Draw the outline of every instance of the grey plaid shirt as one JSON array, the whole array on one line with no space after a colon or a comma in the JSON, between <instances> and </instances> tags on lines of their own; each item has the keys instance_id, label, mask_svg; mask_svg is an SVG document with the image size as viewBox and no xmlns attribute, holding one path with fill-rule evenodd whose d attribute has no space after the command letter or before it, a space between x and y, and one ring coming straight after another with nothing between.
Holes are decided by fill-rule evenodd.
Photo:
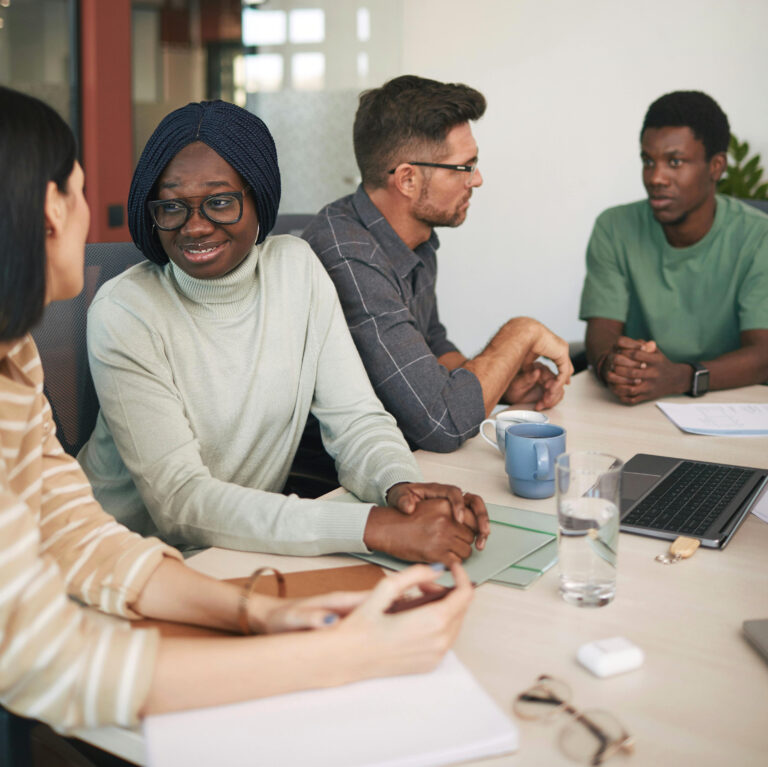
<instances>
[{"instance_id":1,"label":"grey plaid shirt","mask_svg":"<svg viewBox=\"0 0 768 767\"><path fill-rule=\"evenodd\" d=\"M412 251L406 246L360 186L355 193L329 204L316 215L302 235L317 254L334 282L351 332L375 390L387 410L392 413L412 446L438 452L451 452L476 433L485 415L481 385L474 374L462 368L450 371L438 362L437 356L456 350L439 320L435 293L437 236L433 231L430 239Z\"/></svg>"}]
</instances>

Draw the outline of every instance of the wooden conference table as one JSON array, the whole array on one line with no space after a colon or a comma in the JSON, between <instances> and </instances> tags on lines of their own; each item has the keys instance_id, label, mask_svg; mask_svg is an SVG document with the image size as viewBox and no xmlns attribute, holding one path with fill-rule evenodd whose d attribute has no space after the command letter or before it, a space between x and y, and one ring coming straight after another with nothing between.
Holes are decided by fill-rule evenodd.
<instances>
[{"instance_id":1,"label":"wooden conference table","mask_svg":"<svg viewBox=\"0 0 768 767\"><path fill-rule=\"evenodd\" d=\"M455 652L502 709L512 717L511 700L542 672L563 679L573 688L573 703L581 709L600 708L612 712L636 738L636 753L630 757L615 756L607 764L648 765L768 765L768 666L740 634L743 619L768 618L768 525L750 514L724 551L699 550L691 559L667 567L654 561L655 555L667 550L668 542L626 534L620 536L617 596L610 605L600 608L579 608L564 603L557 594L558 568L552 568L527 591L487 583L479 587L455 647ZM768 437L725 438L682 434L651 402L628 408L616 402L587 372L575 377L562 403L549 411L550 421L567 428L567 450L600 450L627 460L635 453L644 452L762 467L768 467ZM531 501L511 495L500 454L478 436L450 455L419 451L416 456L426 480L450 482L479 493L489 502L555 513L555 499ZM188 560L190 565L217 578L245 576L262 563L291 571L358 563L350 557L294 558L210 549ZM597 679L575 661L576 648L586 642L615 636L625 636L643 648L647 659L640 669L608 679ZM574 764L558 750L558 734L566 716L547 724L520 722L520 750L515 754L475 763L484 767ZM143 765L145 761L140 733L104 727L81 735L85 740ZM768 386L755 386L733 391L708 393L703 402L768 402Z\"/></svg>"}]
</instances>

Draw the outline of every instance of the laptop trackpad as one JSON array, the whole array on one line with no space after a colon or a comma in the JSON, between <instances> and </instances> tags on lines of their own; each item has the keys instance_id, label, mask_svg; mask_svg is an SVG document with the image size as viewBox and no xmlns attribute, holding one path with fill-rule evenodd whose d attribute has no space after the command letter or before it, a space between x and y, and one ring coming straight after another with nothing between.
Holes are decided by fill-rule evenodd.
<instances>
[{"instance_id":1,"label":"laptop trackpad","mask_svg":"<svg viewBox=\"0 0 768 767\"><path fill-rule=\"evenodd\" d=\"M659 481L659 475L631 473L625 472L622 477L622 485L621 489L622 499L622 508L625 508L625 504L635 500L640 497L656 483Z\"/></svg>"}]
</instances>

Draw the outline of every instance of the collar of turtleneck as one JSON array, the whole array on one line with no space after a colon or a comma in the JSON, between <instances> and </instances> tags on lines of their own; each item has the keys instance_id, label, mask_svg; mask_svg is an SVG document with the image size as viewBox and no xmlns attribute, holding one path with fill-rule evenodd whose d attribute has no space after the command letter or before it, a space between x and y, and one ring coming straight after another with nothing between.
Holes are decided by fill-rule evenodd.
<instances>
[{"instance_id":1,"label":"collar of turtleneck","mask_svg":"<svg viewBox=\"0 0 768 767\"><path fill-rule=\"evenodd\" d=\"M254 245L249 254L238 267L222 277L210 279L201 279L192 277L172 262L167 263L166 273L180 294L193 304L195 313L227 319L238 316L253 306L258 288L258 277L257 268L261 245Z\"/></svg>"}]
</instances>

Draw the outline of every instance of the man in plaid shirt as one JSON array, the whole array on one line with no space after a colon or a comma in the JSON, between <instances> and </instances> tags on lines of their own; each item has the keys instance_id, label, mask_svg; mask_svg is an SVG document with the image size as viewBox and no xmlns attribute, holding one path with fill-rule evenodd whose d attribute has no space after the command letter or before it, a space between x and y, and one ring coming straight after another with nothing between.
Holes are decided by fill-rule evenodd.
<instances>
[{"instance_id":1,"label":"man in plaid shirt","mask_svg":"<svg viewBox=\"0 0 768 767\"><path fill-rule=\"evenodd\" d=\"M375 390L413 447L440 452L452 451L477 432L480 424L498 402L533 403L538 411L558 403L572 372L567 343L530 317L509 319L478 356L466 359L450 341L438 315L435 288L438 239L435 226L458 226L465 221L473 189L481 185L477 147L469 122L481 118L487 105L482 94L466 85L442 83L414 76L403 76L362 94L354 125L354 147L363 182L355 193L329 204L318 213L303 233L334 281L350 329ZM558 374L536 361L539 355L553 360Z\"/></svg>"}]
</instances>

